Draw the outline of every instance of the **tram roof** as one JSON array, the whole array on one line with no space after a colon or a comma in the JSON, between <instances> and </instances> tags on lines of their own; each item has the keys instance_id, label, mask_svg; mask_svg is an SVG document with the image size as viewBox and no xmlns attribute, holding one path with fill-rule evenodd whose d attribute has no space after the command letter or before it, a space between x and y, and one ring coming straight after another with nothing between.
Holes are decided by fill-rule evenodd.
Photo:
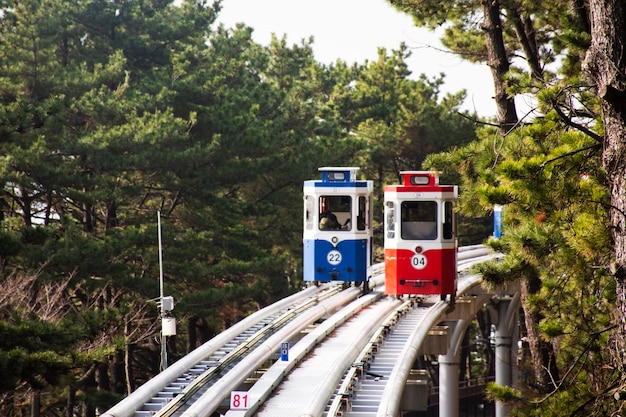
<instances>
[{"instance_id":1,"label":"tram roof","mask_svg":"<svg viewBox=\"0 0 626 417\"><path fill-rule=\"evenodd\" d=\"M332 167L328 166L330 167L322 167L318 168L318 171L356 171L360 170L360 167Z\"/></svg>"},{"instance_id":2,"label":"tram roof","mask_svg":"<svg viewBox=\"0 0 626 417\"><path fill-rule=\"evenodd\" d=\"M401 171L400 174L402 177L402 183L393 185L384 185L384 192L393 192L400 193L404 192L409 193L416 192L425 193L429 192L434 193L448 193L452 192L456 197L458 187L455 185L443 185L439 184L439 176L440 172L434 171Z\"/></svg>"},{"instance_id":3,"label":"tram roof","mask_svg":"<svg viewBox=\"0 0 626 417\"><path fill-rule=\"evenodd\" d=\"M359 188L364 187L372 187L373 182L366 180L357 180L357 171L361 168L357 167L332 167L321 167L317 169L322 173L321 180L309 180L304 182L305 186L324 187L355 187Z\"/></svg>"}]
</instances>

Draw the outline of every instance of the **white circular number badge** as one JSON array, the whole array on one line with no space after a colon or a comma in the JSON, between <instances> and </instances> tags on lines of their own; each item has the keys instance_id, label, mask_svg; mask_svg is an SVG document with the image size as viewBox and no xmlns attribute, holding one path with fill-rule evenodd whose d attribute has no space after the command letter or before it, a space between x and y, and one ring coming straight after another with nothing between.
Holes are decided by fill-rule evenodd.
<instances>
[{"instance_id":1,"label":"white circular number badge","mask_svg":"<svg viewBox=\"0 0 626 417\"><path fill-rule=\"evenodd\" d=\"M411 263L413 268L420 270L425 268L427 264L427 259L424 255L420 254L415 254L411 259Z\"/></svg>"},{"instance_id":2,"label":"white circular number badge","mask_svg":"<svg viewBox=\"0 0 626 417\"><path fill-rule=\"evenodd\" d=\"M341 263L342 257L341 253L340 252L336 250L331 250L327 255L327 259L328 263L334 266L335 266Z\"/></svg>"}]
</instances>

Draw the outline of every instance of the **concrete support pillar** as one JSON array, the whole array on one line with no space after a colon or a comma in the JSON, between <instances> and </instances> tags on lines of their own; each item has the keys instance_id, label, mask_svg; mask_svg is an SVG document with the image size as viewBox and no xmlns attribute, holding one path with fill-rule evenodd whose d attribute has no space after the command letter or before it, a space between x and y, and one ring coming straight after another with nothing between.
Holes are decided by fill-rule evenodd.
<instances>
[{"instance_id":1,"label":"concrete support pillar","mask_svg":"<svg viewBox=\"0 0 626 417\"><path fill-rule=\"evenodd\" d=\"M516 375L517 359L515 353L517 350L517 344L518 326L519 292L513 298L501 298L497 305L498 318L496 327L495 342L495 365L496 383L501 386L512 386L516 381L512 378ZM496 401L496 417L508 417L509 413L507 408L501 401Z\"/></svg>"},{"instance_id":2,"label":"concrete support pillar","mask_svg":"<svg viewBox=\"0 0 626 417\"><path fill-rule=\"evenodd\" d=\"M439 355L438 359L439 369L439 417L459 417L459 386L460 354L461 346L464 334L471 320L465 319L461 320L445 322L444 324L449 327L450 336L450 345L445 355Z\"/></svg>"},{"instance_id":3,"label":"concrete support pillar","mask_svg":"<svg viewBox=\"0 0 626 417\"><path fill-rule=\"evenodd\" d=\"M501 386L508 386L512 385L511 353L511 337L496 335L496 364L495 368L496 378L495 382ZM504 404L500 401L496 401L496 417L508 417L508 410Z\"/></svg>"},{"instance_id":4,"label":"concrete support pillar","mask_svg":"<svg viewBox=\"0 0 626 417\"><path fill-rule=\"evenodd\" d=\"M438 360L439 366L439 417L458 417L459 413L459 355L440 355Z\"/></svg>"}]
</instances>

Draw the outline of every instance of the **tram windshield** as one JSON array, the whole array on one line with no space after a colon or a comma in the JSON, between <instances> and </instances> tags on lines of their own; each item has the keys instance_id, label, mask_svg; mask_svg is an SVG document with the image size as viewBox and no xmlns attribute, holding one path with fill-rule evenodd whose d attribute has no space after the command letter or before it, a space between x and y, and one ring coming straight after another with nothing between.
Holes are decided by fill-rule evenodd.
<instances>
[{"instance_id":1,"label":"tram windshield","mask_svg":"<svg viewBox=\"0 0 626 417\"><path fill-rule=\"evenodd\" d=\"M401 217L402 221L401 228L401 238L407 240L437 240L437 201L404 201L401 206Z\"/></svg>"},{"instance_id":2,"label":"tram windshield","mask_svg":"<svg viewBox=\"0 0 626 417\"><path fill-rule=\"evenodd\" d=\"M319 230L339 230L348 231L352 229L351 213L352 201L352 196L334 196L320 196L319 207L320 207L319 220Z\"/></svg>"}]
</instances>

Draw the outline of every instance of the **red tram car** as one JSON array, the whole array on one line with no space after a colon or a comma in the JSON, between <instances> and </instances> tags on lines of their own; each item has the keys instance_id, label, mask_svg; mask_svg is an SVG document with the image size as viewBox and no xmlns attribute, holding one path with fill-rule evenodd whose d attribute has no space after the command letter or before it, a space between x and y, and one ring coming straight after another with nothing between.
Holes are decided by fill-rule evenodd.
<instances>
[{"instance_id":1,"label":"red tram car","mask_svg":"<svg viewBox=\"0 0 626 417\"><path fill-rule=\"evenodd\" d=\"M457 250L456 219L454 208L458 194L457 185L440 185L438 173L422 171L402 171L402 185L388 185L384 187L384 249L386 293L392 295L441 295L442 300L449 294L453 299L457 288Z\"/></svg>"}]
</instances>

